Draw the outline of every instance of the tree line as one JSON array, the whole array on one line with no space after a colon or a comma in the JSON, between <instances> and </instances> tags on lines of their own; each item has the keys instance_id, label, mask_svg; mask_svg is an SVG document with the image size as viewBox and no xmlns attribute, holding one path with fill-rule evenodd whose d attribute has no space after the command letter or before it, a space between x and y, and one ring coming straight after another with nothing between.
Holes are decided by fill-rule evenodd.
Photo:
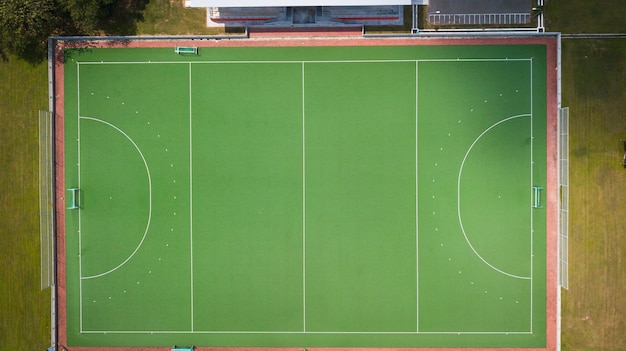
<instances>
[{"instance_id":1,"label":"tree line","mask_svg":"<svg viewBox=\"0 0 626 351\"><path fill-rule=\"evenodd\" d=\"M40 62L46 58L48 37L66 35L131 35L136 34L136 23L143 19L143 11L149 0L0 0L0 56L5 59L10 55L14 55L32 62Z\"/></svg>"}]
</instances>

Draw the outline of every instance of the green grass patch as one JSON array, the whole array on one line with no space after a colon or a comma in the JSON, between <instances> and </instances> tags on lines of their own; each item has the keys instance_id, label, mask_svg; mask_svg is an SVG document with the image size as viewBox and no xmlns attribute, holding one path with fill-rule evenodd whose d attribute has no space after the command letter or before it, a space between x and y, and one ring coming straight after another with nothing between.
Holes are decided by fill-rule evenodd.
<instances>
[{"instance_id":1,"label":"green grass patch","mask_svg":"<svg viewBox=\"0 0 626 351\"><path fill-rule=\"evenodd\" d=\"M563 292L562 315L562 336L563 350L626 350L626 323L623 317L626 313L626 296L623 292L626 287L626 272L623 268L623 261L626 256L626 219L622 195L626 193L626 171L621 164L623 149L619 139L626 138L626 70L624 66L624 54L626 50L626 41L622 39L600 40L563 40L562 75L563 106L570 106L570 217L569 250L569 290Z\"/></svg>"},{"instance_id":2,"label":"green grass patch","mask_svg":"<svg viewBox=\"0 0 626 351\"><path fill-rule=\"evenodd\" d=\"M552 31L559 31L563 33L622 33L626 31L626 27L624 23L623 15L626 10L626 5L623 0L607 0L602 2L566 1L546 1L544 9L545 27Z\"/></svg>"},{"instance_id":3,"label":"green grass patch","mask_svg":"<svg viewBox=\"0 0 626 351\"><path fill-rule=\"evenodd\" d=\"M626 70L624 66L626 41L622 39L591 40L565 39L562 43L562 90L563 106L570 106L570 212L569 243L569 290L562 292L562 350L626 350L626 323L623 317L626 313L626 297L623 293L625 287L626 273L623 268L623 261L626 256L626 218L620 196L626 192L626 170L621 165L623 149L619 139L626 138ZM608 0L598 4L576 1L548 1L545 6L546 30L567 33L597 33L626 32L622 17L625 3L621 0Z\"/></svg>"},{"instance_id":4,"label":"green grass patch","mask_svg":"<svg viewBox=\"0 0 626 351\"><path fill-rule=\"evenodd\" d=\"M0 271L2 275L0 282L0 350L42 350L50 346L50 289L40 291L40 267L38 196L38 160L37 109L47 109L47 72L45 63L35 66L11 58L6 62L0 62L0 138L2 149L0 156L0 211Z\"/></svg>"},{"instance_id":5,"label":"green grass patch","mask_svg":"<svg viewBox=\"0 0 626 351\"><path fill-rule=\"evenodd\" d=\"M207 28L206 24L207 18L207 14L206 9L190 8L185 8L182 0L152 0L145 8L143 21L137 22L137 33L140 35L157 35L161 34L174 35L212 35L224 33L224 28Z\"/></svg>"}]
</instances>

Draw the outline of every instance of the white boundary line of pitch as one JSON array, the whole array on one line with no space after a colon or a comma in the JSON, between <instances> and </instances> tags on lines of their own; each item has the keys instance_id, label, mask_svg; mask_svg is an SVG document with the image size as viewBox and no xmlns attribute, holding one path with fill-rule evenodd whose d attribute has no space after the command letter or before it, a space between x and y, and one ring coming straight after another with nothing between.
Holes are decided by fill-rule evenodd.
<instances>
[{"instance_id":1,"label":"white boundary line of pitch","mask_svg":"<svg viewBox=\"0 0 626 351\"><path fill-rule=\"evenodd\" d=\"M80 314L79 318L80 330L81 334L84 330L83 325L83 304L82 263L82 258L81 256L82 250L81 215L82 211L78 210L78 244L79 250L78 254L79 268L79 310ZM77 144L78 148L77 152L78 164L77 163L78 171L78 188L81 189L81 132L80 134L81 127L80 118L81 114L80 105L80 65L78 62L76 67L77 71L77 140Z\"/></svg>"},{"instance_id":2,"label":"white boundary line of pitch","mask_svg":"<svg viewBox=\"0 0 626 351\"><path fill-rule=\"evenodd\" d=\"M533 262L532 245L532 211L531 215L531 283L530 306L531 314L530 323L531 331L495 332L429 332L419 331L419 295L418 218L417 214L418 204L417 192L418 180L417 155L418 139L418 63L423 62L502 62L529 61L531 68L530 82L531 90L530 96L531 112L531 140L532 136L532 58L476 58L464 59L451 59L383 60L318 60L280 61L179 61L175 62L159 61L129 62L77 62L77 81L78 113L80 117L80 65L114 65L125 64L129 65L142 64L187 64L189 68L189 94L190 180L190 251L191 273L191 330L186 331L87 331L83 329L82 300L82 279L79 286L80 296L80 333L118 334L169 334L174 333L191 334L433 334L460 335L471 334L498 335L521 334L532 334L532 266ZM305 113L304 66L308 63L415 63L415 89L416 101L415 105L416 171L416 316L416 331L406 332L354 332L306 331L306 261L305 252L306 248L305 189ZM302 64L302 147L303 223L302 227L303 249L303 331L198 331L194 329L194 318L193 255L192 194L193 179L192 170L192 75L191 68L193 64ZM78 124L78 141L79 147L78 156L79 162L78 166L79 170L78 180L80 189L80 118ZM79 248L81 243L80 222L80 212L79 215ZM531 141L531 184L532 180L532 139ZM81 274L82 264L79 253L79 274Z\"/></svg>"},{"instance_id":3,"label":"white boundary line of pitch","mask_svg":"<svg viewBox=\"0 0 626 351\"><path fill-rule=\"evenodd\" d=\"M221 334L225 335L232 334L271 334L278 335L282 334L287 335L301 334L332 335L532 335L532 332L527 331L493 332L459 332L455 331L445 332L429 332L399 331L380 332L350 331L341 332L325 331L261 331L257 330L245 331L187 331L183 330L179 331L128 331L96 331L84 331L83 334L215 334Z\"/></svg>"},{"instance_id":4,"label":"white boundary line of pitch","mask_svg":"<svg viewBox=\"0 0 626 351\"><path fill-rule=\"evenodd\" d=\"M532 61L532 58L458 58L454 59L450 58L448 59L382 59L360 60L275 60L252 60L230 61L108 61L78 62L78 64L87 65L132 65L155 64L244 64L298 64L321 63L401 63L424 62L490 62L523 61Z\"/></svg>"}]
</instances>

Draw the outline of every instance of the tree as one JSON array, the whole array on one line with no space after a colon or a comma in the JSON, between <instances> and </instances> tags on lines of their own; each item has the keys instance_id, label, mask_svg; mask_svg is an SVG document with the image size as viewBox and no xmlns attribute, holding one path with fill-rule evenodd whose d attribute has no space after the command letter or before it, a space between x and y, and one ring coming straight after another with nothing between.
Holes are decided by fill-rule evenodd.
<instances>
[{"instance_id":1,"label":"tree","mask_svg":"<svg viewBox=\"0 0 626 351\"><path fill-rule=\"evenodd\" d=\"M136 22L143 19L143 12L148 0L0 0L0 58L6 58L6 54L15 55L33 62L38 62L45 59L47 50L47 37L54 35L131 35L136 34Z\"/></svg>"},{"instance_id":2,"label":"tree","mask_svg":"<svg viewBox=\"0 0 626 351\"><path fill-rule=\"evenodd\" d=\"M115 2L114 0L59 0L60 7L66 14L68 20L72 22L73 26L77 32L72 34L87 35L94 35L101 28L104 21L110 14Z\"/></svg>"},{"instance_id":3,"label":"tree","mask_svg":"<svg viewBox=\"0 0 626 351\"><path fill-rule=\"evenodd\" d=\"M22 57L32 61L40 61L45 58L47 39L58 23L58 18L54 0L2 0L0 3L0 51Z\"/></svg>"}]
</instances>

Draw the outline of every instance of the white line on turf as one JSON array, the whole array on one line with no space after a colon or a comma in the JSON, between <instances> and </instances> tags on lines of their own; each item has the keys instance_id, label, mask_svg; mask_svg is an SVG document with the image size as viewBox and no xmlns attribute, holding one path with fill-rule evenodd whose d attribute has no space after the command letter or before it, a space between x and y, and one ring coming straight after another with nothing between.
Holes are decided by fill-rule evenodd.
<instances>
[{"instance_id":1,"label":"white line on turf","mask_svg":"<svg viewBox=\"0 0 626 351\"><path fill-rule=\"evenodd\" d=\"M191 330L194 331L194 277L193 254L193 162L192 131L192 66L189 62L189 227L190 249L190 308Z\"/></svg>"},{"instance_id":2,"label":"white line on turf","mask_svg":"<svg viewBox=\"0 0 626 351\"><path fill-rule=\"evenodd\" d=\"M78 260L79 268L79 311L80 309L79 317L80 331L83 332L83 308L82 275L82 237L81 230L82 220L81 215L82 211L78 210L78 242L79 250L78 254L79 256ZM77 63L77 135L78 141L77 145L78 171L78 188L81 189L81 169L80 165L81 157L81 136L80 129L81 131L80 114L80 64Z\"/></svg>"},{"instance_id":3,"label":"white line on turf","mask_svg":"<svg viewBox=\"0 0 626 351\"><path fill-rule=\"evenodd\" d=\"M302 62L301 70L302 92L302 284L303 312L303 331L306 331L306 178L305 135L305 63Z\"/></svg>"},{"instance_id":4,"label":"white line on turf","mask_svg":"<svg viewBox=\"0 0 626 351\"><path fill-rule=\"evenodd\" d=\"M109 122L96 118L83 116L79 116L79 121L82 119L98 122L106 125L116 130L128 139L136 149L143 161L146 170L148 181L148 187L149 197L148 201L149 209L147 222L144 233L139 243L132 253L124 261L108 271L102 273L89 276L83 276L81 271L81 280L91 279L101 277L111 273L115 271L127 263L138 251L144 242L149 230L152 216L152 183L150 171L146 160L141 150L132 138L119 128Z\"/></svg>"},{"instance_id":5,"label":"white line on turf","mask_svg":"<svg viewBox=\"0 0 626 351\"><path fill-rule=\"evenodd\" d=\"M532 59L524 58L511 59L503 58L468 58L466 59L424 59L384 60L303 60L298 61L288 60L278 60L274 61L270 60L262 60L256 61L252 60L242 61L178 61L174 62L162 61L134 61L89 62L81 62L81 64L90 65L121 65L160 64L240 64L278 64L323 63L399 63L422 62L495 62L508 61L512 62L519 61L529 61Z\"/></svg>"},{"instance_id":6,"label":"white line on turf","mask_svg":"<svg viewBox=\"0 0 626 351\"><path fill-rule=\"evenodd\" d=\"M419 209L418 188L419 190L418 179L418 95L418 70L419 62L415 61L415 66L415 222L416 260L416 332L419 332L419 221L418 217Z\"/></svg>"},{"instance_id":7,"label":"white line on turf","mask_svg":"<svg viewBox=\"0 0 626 351\"><path fill-rule=\"evenodd\" d=\"M225 64L254 64L263 63L267 64L280 63L302 63L302 67L303 120L303 239L305 239L305 196L304 159L305 155L304 126L304 63L382 63L405 62L416 62L416 190L417 188L417 64L420 62L458 62L459 60L439 59L441 60L358 60L336 61L238 61L192 62L197 63L215 64L220 63ZM151 333L195 333L256 334L260 333L267 334L293 334L300 333L323 334L530 334L530 332L422 332L401 332L306 332L306 318L304 324L304 332L244 331L194 331L192 326L192 331L174 331L170 332L166 331L150 332ZM462 61L529 61L533 62L528 59L463 59ZM142 64L142 62L84 62L82 64ZM306 297L305 290L305 259L304 255L305 243L303 240L303 299ZM190 67L190 95L191 93L191 62L158 62L143 62L147 64L154 64L187 63ZM132 332L116 331L107 331L110 333L146 333L143 331ZM191 141L191 129L190 132L190 163L192 150ZM191 94L190 96L190 129L191 127ZM81 333L82 331L82 301L81 302ZM416 228L417 226L417 198L416 200ZM191 171L191 162L190 165L190 183L192 178ZM532 290L531 292L531 315L532 313ZM303 312L305 312L306 306L304 303ZM91 277L83 277L80 279L87 279ZM416 239L416 250L418 249ZM193 297L193 287L191 293ZM97 333L97 331L91 331Z\"/></svg>"},{"instance_id":8,"label":"white line on turf","mask_svg":"<svg viewBox=\"0 0 626 351\"><path fill-rule=\"evenodd\" d=\"M457 179L457 212L459 224L464 237L467 243L476 256L485 264L494 270L502 274L513 278L526 280L531 279L531 277L521 276L509 273L497 268L491 264L481 256L471 243L467 235L462 221L460 205L461 200L460 191L461 178L464 165L467 158L475 144L490 130L500 124L517 118L530 117L530 114L526 113L505 118L495 123L483 131L474 141L470 146L462 160Z\"/></svg>"},{"instance_id":9,"label":"white line on turf","mask_svg":"<svg viewBox=\"0 0 626 351\"><path fill-rule=\"evenodd\" d=\"M299 334L320 335L532 335L531 331L515 331L471 332L441 331L420 332L410 331L356 331L309 331L305 332L301 331L236 331L229 330L225 331L172 331L128 330L102 331L90 330L82 332L85 334L184 334L222 334L255 335L259 334L274 335L278 335L282 334L287 335Z\"/></svg>"}]
</instances>

